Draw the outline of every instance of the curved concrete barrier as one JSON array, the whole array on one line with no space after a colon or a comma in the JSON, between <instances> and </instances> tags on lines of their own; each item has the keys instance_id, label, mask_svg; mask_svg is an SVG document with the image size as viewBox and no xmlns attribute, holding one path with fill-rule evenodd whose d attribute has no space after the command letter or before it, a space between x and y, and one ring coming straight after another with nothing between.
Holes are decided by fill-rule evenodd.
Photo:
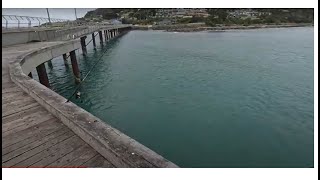
<instances>
[{"instance_id":1,"label":"curved concrete barrier","mask_svg":"<svg viewBox=\"0 0 320 180\"><path fill-rule=\"evenodd\" d=\"M36 69L37 66L63 54L68 53L71 51L81 48L80 42L79 38L78 40L74 40L66 42L52 42L52 46L49 48L45 48L34 51L25 56L20 62L20 65L22 70L24 74L28 74L33 71L32 70Z\"/></svg>"},{"instance_id":2,"label":"curved concrete barrier","mask_svg":"<svg viewBox=\"0 0 320 180\"><path fill-rule=\"evenodd\" d=\"M78 27L76 28L67 28L63 29L59 28L47 29L27 29L6 31L2 32L2 46L7 46L26 43L34 41L50 41L60 39L58 40L63 40L67 39L67 35L77 33L79 33L86 30L88 28L82 27Z\"/></svg>"},{"instance_id":3,"label":"curved concrete barrier","mask_svg":"<svg viewBox=\"0 0 320 180\"><path fill-rule=\"evenodd\" d=\"M83 26L67 28L55 28L41 29L34 28L26 29L22 29L4 30L2 33L2 46L8 46L17 44L21 44L31 42L38 41L36 42L43 41L60 41L73 39L73 36L78 37L79 37L90 34L97 31L112 29L127 28L132 26L130 25L111 25L109 26Z\"/></svg>"},{"instance_id":4,"label":"curved concrete barrier","mask_svg":"<svg viewBox=\"0 0 320 180\"><path fill-rule=\"evenodd\" d=\"M25 74L29 72L30 68L34 68L40 63L47 61L65 51L69 51L69 49L64 50L61 47L77 48L77 41L56 43L38 50L26 53L19 57L18 57L9 65L10 77L14 83L20 87L32 97L47 110L59 119L87 143L117 167L179 167L148 148L114 128L104 122L78 106L71 102L66 103L66 98L65 98L32 79Z\"/></svg>"}]
</instances>

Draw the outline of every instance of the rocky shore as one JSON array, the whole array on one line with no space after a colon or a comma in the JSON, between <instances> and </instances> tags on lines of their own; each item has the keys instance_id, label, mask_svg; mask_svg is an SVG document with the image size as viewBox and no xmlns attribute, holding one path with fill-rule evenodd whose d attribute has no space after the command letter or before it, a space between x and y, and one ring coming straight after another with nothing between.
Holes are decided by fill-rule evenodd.
<instances>
[{"instance_id":1,"label":"rocky shore","mask_svg":"<svg viewBox=\"0 0 320 180\"><path fill-rule=\"evenodd\" d=\"M177 25L157 26L135 26L134 29L145 30L163 30L169 32L197 32L202 31L215 32L219 32L227 30L238 30L249 29L270 28L278 28L299 27L304 27L313 26L313 24L308 23L292 24L260 24L244 26L245 25L228 25L230 26L225 25L221 25L214 27L208 27L203 24L193 25Z\"/></svg>"}]
</instances>

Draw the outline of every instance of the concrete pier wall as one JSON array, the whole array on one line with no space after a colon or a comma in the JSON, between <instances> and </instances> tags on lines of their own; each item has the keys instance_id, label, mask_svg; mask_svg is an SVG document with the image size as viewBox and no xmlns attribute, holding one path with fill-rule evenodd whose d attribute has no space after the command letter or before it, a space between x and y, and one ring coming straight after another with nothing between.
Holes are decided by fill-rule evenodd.
<instances>
[{"instance_id":1,"label":"concrete pier wall","mask_svg":"<svg viewBox=\"0 0 320 180\"><path fill-rule=\"evenodd\" d=\"M37 66L54 58L70 52L74 50L78 49L81 47L80 42L80 40L73 40L65 43L61 43L61 45L51 49L40 49L37 51L33 52L33 54L28 55L33 57L34 58L29 58L28 61L24 60L21 61L21 68L24 74L28 74L34 70Z\"/></svg>"},{"instance_id":2,"label":"concrete pier wall","mask_svg":"<svg viewBox=\"0 0 320 180\"><path fill-rule=\"evenodd\" d=\"M2 33L2 46L8 46L17 44L21 44L36 41L46 41L63 40L72 39L72 34L80 35L80 33L85 31L88 28L82 27L78 28L60 29L53 29L39 30L35 29L25 30L19 30L7 31Z\"/></svg>"},{"instance_id":3,"label":"concrete pier wall","mask_svg":"<svg viewBox=\"0 0 320 180\"><path fill-rule=\"evenodd\" d=\"M85 26L81 27L65 28L43 29L32 28L30 29L10 30L6 30L2 32L2 46L8 46L17 44L21 44L36 41L62 41L74 39L83 36L88 35L94 32L101 30L113 29L118 28L127 28L132 26L124 25L111 25L109 26Z\"/></svg>"}]
</instances>

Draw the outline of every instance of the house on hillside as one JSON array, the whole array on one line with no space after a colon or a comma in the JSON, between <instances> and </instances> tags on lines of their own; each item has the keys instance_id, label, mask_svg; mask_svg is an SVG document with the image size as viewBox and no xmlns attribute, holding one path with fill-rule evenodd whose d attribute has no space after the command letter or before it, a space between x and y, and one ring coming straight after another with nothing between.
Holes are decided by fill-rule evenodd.
<instances>
[{"instance_id":1,"label":"house on hillside","mask_svg":"<svg viewBox=\"0 0 320 180\"><path fill-rule=\"evenodd\" d=\"M113 24L122 24L122 22L117 19L114 19L110 22Z\"/></svg>"},{"instance_id":2,"label":"house on hillside","mask_svg":"<svg viewBox=\"0 0 320 180\"><path fill-rule=\"evenodd\" d=\"M103 25L111 25L118 24L122 24L122 22L116 19L112 19L110 20L105 20L100 23Z\"/></svg>"},{"instance_id":3,"label":"house on hillside","mask_svg":"<svg viewBox=\"0 0 320 180\"><path fill-rule=\"evenodd\" d=\"M164 20L157 22L156 25L171 25L172 23L172 21L168 19L164 19Z\"/></svg>"}]
</instances>

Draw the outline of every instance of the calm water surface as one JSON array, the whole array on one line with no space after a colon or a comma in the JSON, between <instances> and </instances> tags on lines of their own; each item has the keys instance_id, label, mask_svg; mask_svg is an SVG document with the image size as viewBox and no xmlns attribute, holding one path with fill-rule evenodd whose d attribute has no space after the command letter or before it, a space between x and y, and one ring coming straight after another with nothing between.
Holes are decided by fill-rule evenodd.
<instances>
[{"instance_id":1,"label":"calm water surface","mask_svg":"<svg viewBox=\"0 0 320 180\"><path fill-rule=\"evenodd\" d=\"M285 28L283 29L266 29L213 33L204 32L190 33L176 33L156 31L132 31L122 37L94 50L91 43L88 48L88 58L78 54L79 65L83 77L97 60L103 50L108 49L102 60L81 86L82 99L72 99L73 102L141 143L182 167L313 167L314 139L313 67L313 32L313 28ZM71 65L65 66L61 57L52 60L53 68L46 67L53 90L68 98L75 88Z\"/></svg>"}]
</instances>

